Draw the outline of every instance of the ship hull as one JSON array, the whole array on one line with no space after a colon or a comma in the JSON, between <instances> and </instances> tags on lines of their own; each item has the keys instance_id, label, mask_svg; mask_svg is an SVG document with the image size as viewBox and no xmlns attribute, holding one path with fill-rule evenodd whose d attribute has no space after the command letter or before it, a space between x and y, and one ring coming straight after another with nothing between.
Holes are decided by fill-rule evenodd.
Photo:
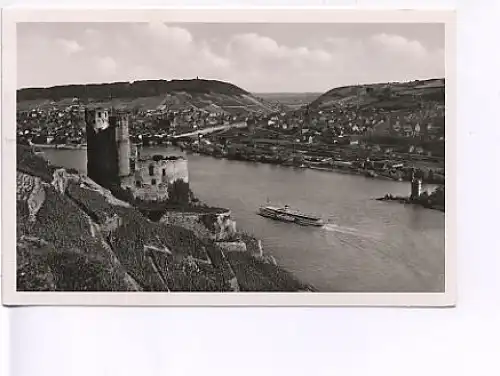
<instances>
[{"instance_id":1,"label":"ship hull","mask_svg":"<svg viewBox=\"0 0 500 376\"><path fill-rule=\"evenodd\" d=\"M291 214L284 213L274 210L270 210L266 208L261 208L258 212L260 216L264 217L283 222L293 223L304 226L311 226L320 227L324 225L323 221L321 219L309 218L305 218L301 217Z\"/></svg>"}]
</instances>

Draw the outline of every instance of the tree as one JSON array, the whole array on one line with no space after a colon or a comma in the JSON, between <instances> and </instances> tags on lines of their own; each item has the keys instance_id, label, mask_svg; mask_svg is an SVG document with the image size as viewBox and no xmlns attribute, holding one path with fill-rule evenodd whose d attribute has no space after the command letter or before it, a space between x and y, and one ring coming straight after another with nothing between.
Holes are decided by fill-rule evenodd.
<instances>
[{"instance_id":1,"label":"tree","mask_svg":"<svg viewBox=\"0 0 500 376\"><path fill-rule=\"evenodd\" d=\"M191 197L191 192L189 188L189 184L180 179L173 181L173 183L169 185L168 190L169 197L168 199L171 203L180 204L189 204Z\"/></svg>"},{"instance_id":2,"label":"tree","mask_svg":"<svg viewBox=\"0 0 500 376\"><path fill-rule=\"evenodd\" d=\"M445 203L445 187L446 186L443 185L439 186L430 194L429 199L433 204L444 205Z\"/></svg>"}]
</instances>

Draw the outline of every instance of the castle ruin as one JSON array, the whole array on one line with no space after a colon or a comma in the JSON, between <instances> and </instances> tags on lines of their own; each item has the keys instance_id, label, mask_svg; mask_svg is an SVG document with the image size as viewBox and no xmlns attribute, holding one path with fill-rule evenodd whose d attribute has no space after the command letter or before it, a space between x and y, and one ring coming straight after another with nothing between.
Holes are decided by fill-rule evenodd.
<instances>
[{"instance_id":1,"label":"castle ruin","mask_svg":"<svg viewBox=\"0 0 500 376\"><path fill-rule=\"evenodd\" d=\"M129 114L99 109L85 110L85 116L87 140L87 173L90 178L100 185L108 189L120 187L131 191L134 197L149 201L163 201L168 199L168 188L175 182L180 180L188 185L188 173L187 160L181 156L165 156L161 155L147 156L141 156L139 151L135 146L131 145L129 133Z\"/></svg>"}]
</instances>

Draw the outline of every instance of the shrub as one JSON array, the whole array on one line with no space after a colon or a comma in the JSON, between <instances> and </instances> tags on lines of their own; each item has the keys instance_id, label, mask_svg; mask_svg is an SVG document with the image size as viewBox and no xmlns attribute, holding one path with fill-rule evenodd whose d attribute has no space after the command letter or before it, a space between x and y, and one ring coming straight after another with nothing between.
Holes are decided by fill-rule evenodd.
<instances>
[{"instance_id":1,"label":"shrub","mask_svg":"<svg viewBox=\"0 0 500 376\"><path fill-rule=\"evenodd\" d=\"M53 178L53 173L57 169L40 156L35 155L31 147L18 144L16 148L17 160L17 170L34 176L39 177L46 182L51 182Z\"/></svg>"},{"instance_id":2,"label":"shrub","mask_svg":"<svg viewBox=\"0 0 500 376\"><path fill-rule=\"evenodd\" d=\"M135 199L131 189L130 187L123 188L120 186L115 184L110 187L110 191L114 197L130 204L133 204Z\"/></svg>"},{"instance_id":3,"label":"shrub","mask_svg":"<svg viewBox=\"0 0 500 376\"><path fill-rule=\"evenodd\" d=\"M187 204L190 202L192 194L189 187L189 184L180 179L178 179L168 186L168 200L170 203L181 204Z\"/></svg>"},{"instance_id":4,"label":"shrub","mask_svg":"<svg viewBox=\"0 0 500 376\"><path fill-rule=\"evenodd\" d=\"M275 291L294 292L311 289L310 287L303 284L295 278L287 271L275 265L263 261L247 253L242 253L232 252L225 255L230 264L238 280L241 291Z\"/></svg>"},{"instance_id":5,"label":"shrub","mask_svg":"<svg viewBox=\"0 0 500 376\"><path fill-rule=\"evenodd\" d=\"M86 213L96 222L102 224L115 214L114 206L107 202L105 198L101 194L84 188L82 188L75 184L69 184L66 192L69 197Z\"/></svg>"}]
</instances>

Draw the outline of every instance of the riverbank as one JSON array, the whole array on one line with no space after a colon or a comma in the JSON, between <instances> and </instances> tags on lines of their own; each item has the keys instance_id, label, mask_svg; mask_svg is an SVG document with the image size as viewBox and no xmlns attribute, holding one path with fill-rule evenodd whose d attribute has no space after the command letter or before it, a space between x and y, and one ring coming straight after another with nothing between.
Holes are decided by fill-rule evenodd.
<instances>
[{"instance_id":1,"label":"riverbank","mask_svg":"<svg viewBox=\"0 0 500 376\"><path fill-rule=\"evenodd\" d=\"M67 150L77 150L86 149L88 145L84 144L31 144L30 146L36 149L48 149Z\"/></svg>"},{"instance_id":2,"label":"riverbank","mask_svg":"<svg viewBox=\"0 0 500 376\"><path fill-rule=\"evenodd\" d=\"M185 143L181 142L177 145L184 152L209 156L219 159L224 159L242 161L254 163L259 163L279 165L285 167L311 169L321 171L363 176L370 178L376 179L396 181L410 181L412 168L407 166L402 162L368 161L368 162L357 159L352 161L348 160L337 159L331 156L315 157L310 156L304 152L293 152L289 150L285 153L279 153L268 150L259 149L258 152L250 148L249 151L237 151L221 148L220 145L202 145L194 143ZM432 178L427 178L423 179L425 184L444 184L444 177L434 173ZM386 166L380 169L375 168L378 163Z\"/></svg>"},{"instance_id":3,"label":"riverbank","mask_svg":"<svg viewBox=\"0 0 500 376\"><path fill-rule=\"evenodd\" d=\"M216 292L247 291L315 291L312 287L302 283L290 273L278 266L274 259L266 255L259 241L254 237L237 231L229 210L220 208L193 210L166 210L158 221L151 221L132 205L113 196L110 192L86 177L49 164L26 147L18 146L17 187L17 287L21 291L212 291Z\"/></svg>"}]
</instances>

